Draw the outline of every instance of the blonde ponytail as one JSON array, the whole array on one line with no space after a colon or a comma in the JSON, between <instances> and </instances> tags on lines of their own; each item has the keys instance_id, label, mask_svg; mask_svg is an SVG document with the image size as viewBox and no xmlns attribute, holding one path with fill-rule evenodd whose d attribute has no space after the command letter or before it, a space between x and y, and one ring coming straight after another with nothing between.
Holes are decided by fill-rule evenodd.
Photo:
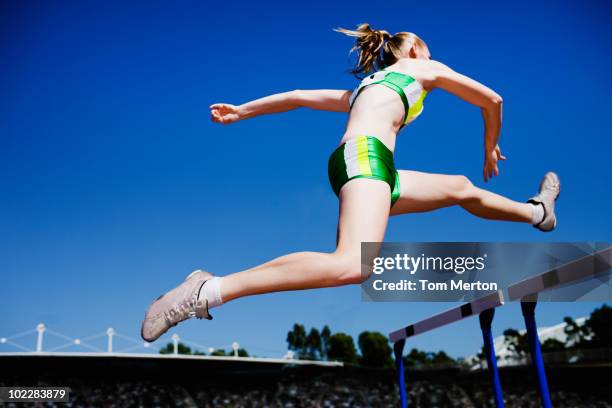
<instances>
[{"instance_id":1,"label":"blonde ponytail","mask_svg":"<svg viewBox=\"0 0 612 408\"><path fill-rule=\"evenodd\" d=\"M356 30L348 30L341 27L333 30L355 38L355 45L351 48L350 52L357 51L358 56L358 60L355 66L351 71L354 75L367 74L371 72L383 69L397 62L402 56L401 48L405 41L409 41L418 45L425 45L424 41L419 38L416 34L408 32L399 32L392 36L386 30L375 30L371 28L369 24L365 23L359 25Z\"/></svg>"},{"instance_id":2,"label":"blonde ponytail","mask_svg":"<svg viewBox=\"0 0 612 408\"><path fill-rule=\"evenodd\" d=\"M351 72L356 75L361 74L366 74L373 70L381 69L385 66L381 57L381 50L384 46L386 41L390 39L391 35L386 30L374 30L366 23L358 26L356 30L350 30L342 28L338 28L333 30L355 38L355 44L349 52L357 51L358 57L357 63Z\"/></svg>"}]
</instances>

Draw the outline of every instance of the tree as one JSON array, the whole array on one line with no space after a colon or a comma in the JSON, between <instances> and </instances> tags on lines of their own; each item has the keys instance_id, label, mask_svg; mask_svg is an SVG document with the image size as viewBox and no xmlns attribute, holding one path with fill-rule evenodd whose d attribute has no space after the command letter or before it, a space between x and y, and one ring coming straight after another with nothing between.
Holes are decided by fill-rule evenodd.
<instances>
[{"instance_id":1,"label":"tree","mask_svg":"<svg viewBox=\"0 0 612 408\"><path fill-rule=\"evenodd\" d=\"M439 351L433 355L431 360L431 364L434 366L453 366L457 365L457 361L449 356L443 351Z\"/></svg>"},{"instance_id":2,"label":"tree","mask_svg":"<svg viewBox=\"0 0 612 408\"><path fill-rule=\"evenodd\" d=\"M427 367L454 366L458 364L458 361L449 356L444 351L432 352L428 352L413 348L404 358L404 364L407 366L420 368ZM481 355L484 359L484 354Z\"/></svg>"},{"instance_id":3,"label":"tree","mask_svg":"<svg viewBox=\"0 0 612 408\"><path fill-rule=\"evenodd\" d=\"M503 332L504 337L504 341L508 347L508 350L513 354L515 358L519 359L525 356L529 349L529 345L527 335L526 333L521 333L515 329L510 328Z\"/></svg>"},{"instance_id":4,"label":"tree","mask_svg":"<svg viewBox=\"0 0 612 408\"><path fill-rule=\"evenodd\" d=\"M323 359L327 359L328 355L329 347L329 339L331 335L331 331L329 327L329 326L326 325L322 328L321 333L321 344L322 342L321 349L321 358Z\"/></svg>"},{"instance_id":5,"label":"tree","mask_svg":"<svg viewBox=\"0 0 612 408\"><path fill-rule=\"evenodd\" d=\"M541 344L541 348L542 352L551 352L564 350L566 347L565 343L553 338L550 338L546 340Z\"/></svg>"},{"instance_id":6,"label":"tree","mask_svg":"<svg viewBox=\"0 0 612 408\"><path fill-rule=\"evenodd\" d=\"M483 345L478 353L477 352L476 358L480 367L483 368L487 362L487 356L486 351L484 346Z\"/></svg>"},{"instance_id":7,"label":"tree","mask_svg":"<svg viewBox=\"0 0 612 408\"><path fill-rule=\"evenodd\" d=\"M422 367L428 365L430 360L428 352L422 351L416 348L412 348L410 352L404 357L404 362L406 366L411 367Z\"/></svg>"},{"instance_id":8,"label":"tree","mask_svg":"<svg viewBox=\"0 0 612 408\"><path fill-rule=\"evenodd\" d=\"M566 346L569 347L576 348L583 347L588 340L589 334L589 329L587 325L579 325L573 318L569 317L565 317L564 320L565 323L564 332L566 336Z\"/></svg>"},{"instance_id":9,"label":"tree","mask_svg":"<svg viewBox=\"0 0 612 408\"><path fill-rule=\"evenodd\" d=\"M586 327L590 335L589 347L605 348L612 347L612 307L605 304L599 308L595 309L585 323Z\"/></svg>"},{"instance_id":10,"label":"tree","mask_svg":"<svg viewBox=\"0 0 612 408\"><path fill-rule=\"evenodd\" d=\"M306 341L307 343L306 331L303 325L295 323L292 330L288 332L286 342L287 340L289 350L295 351L299 358L304 358L306 354Z\"/></svg>"},{"instance_id":11,"label":"tree","mask_svg":"<svg viewBox=\"0 0 612 408\"><path fill-rule=\"evenodd\" d=\"M385 336L378 332L372 332L366 331L359 334L358 342L361 353L360 363L364 366L377 368L390 367L394 365L391 357L391 349L389 342Z\"/></svg>"},{"instance_id":12,"label":"tree","mask_svg":"<svg viewBox=\"0 0 612 408\"><path fill-rule=\"evenodd\" d=\"M319 331L315 328L311 328L311 329L306 339L305 348L305 359L315 360L320 358L322 353L322 340Z\"/></svg>"},{"instance_id":13,"label":"tree","mask_svg":"<svg viewBox=\"0 0 612 408\"><path fill-rule=\"evenodd\" d=\"M232 349L228 350L220 349L215 349L211 354L211 356L216 356L220 357L229 356L234 356L234 350ZM249 357L249 354L246 349L240 347L237 351L238 356L241 357Z\"/></svg>"},{"instance_id":14,"label":"tree","mask_svg":"<svg viewBox=\"0 0 612 408\"><path fill-rule=\"evenodd\" d=\"M191 355L192 353L190 347L189 347L184 344L180 342L179 342L177 346L177 348L178 354L182 354ZM174 344L171 342L159 350L159 354L173 354L174 352Z\"/></svg>"},{"instance_id":15,"label":"tree","mask_svg":"<svg viewBox=\"0 0 612 408\"><path fill-rule=\"evenodd\" d=\"M348 363L356 364L358 360L354 342L351 336L344 333L335 333L329 337L328 360L342 361Z\"/></svg>"}]
</instances>

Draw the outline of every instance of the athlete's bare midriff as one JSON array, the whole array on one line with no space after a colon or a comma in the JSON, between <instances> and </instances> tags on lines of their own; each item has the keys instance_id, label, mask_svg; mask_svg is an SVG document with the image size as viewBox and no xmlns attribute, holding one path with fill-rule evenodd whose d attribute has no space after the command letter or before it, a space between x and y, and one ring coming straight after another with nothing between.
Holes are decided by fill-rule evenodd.
<instances>
[{"instance_id":1,"label":"athlete's bare midriff","mask_svg":"<svg viewBox=\"0 0 612 408\"><path fill-rule=\"evenodd\" d=\"M373 136L382 141L390 150L394 150L396 138L405 116L405 110L401 99L396 92L380 84L374 84L364 88L355 101L350 112L345 132L340 143L344 143L348 139L362 135ZM407 61L403 60L387 68L387 70L400 72L411 76L428 89L431 83L430 75L431 69L430 61Z\"/></svg>"}]
</instances>

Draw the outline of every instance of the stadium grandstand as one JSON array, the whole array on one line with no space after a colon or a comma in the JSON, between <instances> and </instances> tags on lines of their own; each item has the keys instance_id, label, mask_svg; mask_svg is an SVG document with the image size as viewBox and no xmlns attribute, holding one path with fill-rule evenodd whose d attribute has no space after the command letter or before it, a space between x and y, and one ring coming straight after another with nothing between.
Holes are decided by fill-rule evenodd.
<instances>
[{"instance_id":1,"label":"stadium grandstand","mask_svg":"<svg viewBox=\"0 0 612 408\"><path fill-rule=\"evenodd\" d=\"M15 335L0 338L0 386L69 386L69 403L0 403L4 407L64 407L266 407L397 407L399 403L393 370L368 368L339 362L300 360L290 351L277 358L243 357L238 354L239 345L233 342L227 356L180 354L181 344L210 351L214 350L173 335L168 354L158 354L161 349L109 329L98 335L76 339L56 332L40 324L37 328ZM408 406L429 407L493 407L493 398L489 390L486 370L475 368L434 366L409 370ZM552 397L556 407L608 407L612 396L607 380L611 365L602 363L600 358L598 363L549 364L548 373L552 385ZM534 375L528 365L516 364L500 368L505 388L506 407L538 407L536 391L528 388L526 379ZM52 337L62 340L61 344L46 348L45 343ZM116 338L134 345L115 350ZM107 348L96 347L103 342Z\"/></svg>"}]
</instances>

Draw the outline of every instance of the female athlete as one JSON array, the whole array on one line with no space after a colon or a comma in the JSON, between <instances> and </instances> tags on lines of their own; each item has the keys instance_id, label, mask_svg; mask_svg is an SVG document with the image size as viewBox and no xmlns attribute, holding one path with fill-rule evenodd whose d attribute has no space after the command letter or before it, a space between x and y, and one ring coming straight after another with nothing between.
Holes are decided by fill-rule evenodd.
<instances>
[{"instance_id":1,"label":"female athlete","mask_svg":"<svg viewBox=\"0 0 612 408\"><path fill-rule=\"evenodd\" d=\"M353 92L346 90L295 90L258 99L238 106L223 103L210 105L212 122L227 124L265 114L278 113L302 107L349 113L345 131L338 146L330 155L328 169L331 187L339 199L339 216L336 248L332 253L300 252L283 256L251 269L218 278L202 270L195 270L178 286L158 298L149 306L142 324L141 335L147 341L154 341L173 326L191 317L212 319L209 310L241 297L272 292L309 289L359 283L365 279L361 271L361 242L379 242L383 240L389 216L426 211L457 205L480 218L529 223L543 231L550 231L556 227L555 201L560 191L559 179L555 173L547 173L540 184L538 194L526 202L517 202L475 186L463 175L430 174L411 170L395 170L393 152L398 132L422 113L425 97L434 89L442 89L481 109L484 125L484 159L483 176L485 182L499 174L498 162L505 159L498 144L502 120L502 97L482 84L432 59L426 43L413 33L401 32L391 35L386 31L373 29L366 23L354 30L338 29L341 33L354 37L358 60L353 73L363 76L363 80Z\"/></svg>"}]
</instances>

